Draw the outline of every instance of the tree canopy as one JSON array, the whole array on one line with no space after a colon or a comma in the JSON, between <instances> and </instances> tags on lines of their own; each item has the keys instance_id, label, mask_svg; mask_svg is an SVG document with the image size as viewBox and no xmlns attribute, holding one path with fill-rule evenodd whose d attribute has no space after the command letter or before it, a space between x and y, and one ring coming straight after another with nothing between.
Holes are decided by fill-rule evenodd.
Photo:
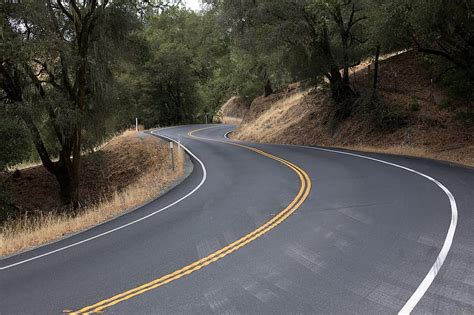
<instances>
[{"instance_id":1,"label":"tree canopy","mask_svg":"<svg viewBox=\"0 0 474 315\"><path fill-rule=\"evenodd\" d=\"M268 95L285 84L302 80L316 84L328 83L334 102L336 115L342 119L350 114L359 96L350 83L349 68L379 52L390 52L407 49L415 49L434 59L443 69L453 89L472 101L474 81L474 15L472 3L468 1L426 0L417 1L403 0L205 0L202 12L187 10L180 1L148 0L23 0L5 2L2 6L0 93L2 99L0 133L3 141L0 168L36 155L48 171L55 175L60 185L63 203L76 205L78 198L79 167L82 153L93 147L108 135L127 127L138 117L146 128L199 122L203 122L214 114L229 96L238 95L250 101L258 95Z\"/></svg>"}]
</instances>

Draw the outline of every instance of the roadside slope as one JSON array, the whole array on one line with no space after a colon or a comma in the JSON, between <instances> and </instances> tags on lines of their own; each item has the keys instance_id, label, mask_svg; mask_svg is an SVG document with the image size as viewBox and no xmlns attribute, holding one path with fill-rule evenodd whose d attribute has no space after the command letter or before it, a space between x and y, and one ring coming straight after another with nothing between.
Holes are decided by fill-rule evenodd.
<instances>
[{"instance_id":1,"label":"roadside slope","mask_svg":"<svg viewBox=\"0 0 474 315\"><path fill-rule=\"evenodd\" d=\"M24 169L9 178L7 186L17 211L1 226L0 237L0 256L5 255L35 247L96 225L119 215L133 208L156 198L175 185L190 173L185 171L186 163L190 163L181 149L175 147L176 171L172 170L167 142L148 134L129 131L112 139L98 151L85 155L82 167L82 179L80 187L81 208L77 213L73 213L60 205L58 186L53 176L41 166L37 166Z\"/></svg>"},{"instance_id":2,"label":"roadside slope","mask_svg":"<svg viewBox=\"0 0 474 315\"><path fill-rule=\"evenodd\" d=\"M313 181L311 192L295 213L253 242L235 243L240 237L248 235L270 220L281 218L277 215L299 194L301 182L297 174L284 165L250 150L221 142L232 126L205 126L200 125L166 129L156 132L161 136L179 140L202 162L184 182L164 196L137 210L61 241L8 259L0 260L0 290L3 298L0 312L8 314L46 314L77 310L90 306L89 310L116 314L195 313L332 313L397 313L415 291L440 252L451 218L450 201L438 186L414 173L368 159L316 149L258 144L253 147L298 165ZM416 313L470 314L474 305L472 283L465 281L474 275L473 256L473 236L472 189L474 171L431 161L392 156L383 158L429 174L447 186L456 198L460 218L453 247L433 285L415 309ZM228 255L219 255L198 265L193 264L231 245L236 251ZM63 251L10 267L13 263L64 248Z\"/></svg>"},{"instance_id":3,"label":"roadside slope","mask_svg":"<svg viewBox=\"0 0 474 315\"><path fill-rule=\"evenodd\" d=\"M450 98L446 90L439 85L430 83L432 76L424 66L422 57L414 52L408 52L390 58L381 62L380 67L378 96L381 104L374 109L364 104L364 95L368 93L370 82L366 68L356 70L351 76L353 87L361 93L361 101L350 117L342 122L335 122L331 110L332 103L329 92L323 88L313 89L284 91L268 97L258 97L252 103L241 124L231 136L235 139L246 141L273 143L316 145L343 147L359 150L417 156L443 160L474 166L474 152L472 116L472 104L455 102Z\"/></svg>"},{"instance_id":4,"label":"roadside slope","mask_svg":"<svg viewBox=\"0 0 474 315\"><path fill-rule=\"evenodd\" d=\"M248 105L244 99L240 97L232 97L223 105L214 117L214 121L227 124L241 124L242 120L248 111L249 110Z\"/></svg>"}]
</instances>

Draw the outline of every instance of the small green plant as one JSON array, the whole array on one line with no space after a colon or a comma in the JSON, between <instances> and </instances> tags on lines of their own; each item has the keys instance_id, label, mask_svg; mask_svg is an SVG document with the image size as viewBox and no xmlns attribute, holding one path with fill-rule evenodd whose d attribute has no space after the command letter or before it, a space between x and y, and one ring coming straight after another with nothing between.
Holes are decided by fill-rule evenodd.
<instances>
[{"instance_id":1,"label":"small green plant","mask_svg":"<svg viewBox=\"0 0 474 315\"><path fill-rule=\"evenodd\" d=\"M416 96L412 96L411 98L410 107L409 106L410 110L410 111L414 112L419 111L421 107L420 106L418 99Z\"/></svg>"}]
</instances>

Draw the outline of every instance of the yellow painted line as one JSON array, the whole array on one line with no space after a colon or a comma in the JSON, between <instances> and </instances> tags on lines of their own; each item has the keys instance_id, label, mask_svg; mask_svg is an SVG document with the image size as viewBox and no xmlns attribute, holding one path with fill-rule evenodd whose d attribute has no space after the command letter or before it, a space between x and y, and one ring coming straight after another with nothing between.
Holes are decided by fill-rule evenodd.
<instances>
[{"instance_id":1,"label":"yellow painted line","mask_svg":"<svg viewBox=\"0 0 474 315\"><path fill-rule=\"evenodd\" d=\"M296 165L288 161L258 149L240 144L211 139L202 138L202 140L221 142L248 149L262 155L277 161L285 165L291 169L298 175L301 185L298 193L289 205L270 220L255 230L242 237L236 241L217 251L195 262L176 271L149 282L106 299L89 306L84 307L78 311L70 312L70 314L85 314L100 313L105 309L136 296L157 288L194 272L208 265L221 259L248 244L274 228L289 217L293 213L297 210L306 199L310 192L311 188L311 181L306 172ZM196 132L216 127L212 126L195 130L188 133L190 137L201 139L193 135Z\"/></svg>"}]
</instances>

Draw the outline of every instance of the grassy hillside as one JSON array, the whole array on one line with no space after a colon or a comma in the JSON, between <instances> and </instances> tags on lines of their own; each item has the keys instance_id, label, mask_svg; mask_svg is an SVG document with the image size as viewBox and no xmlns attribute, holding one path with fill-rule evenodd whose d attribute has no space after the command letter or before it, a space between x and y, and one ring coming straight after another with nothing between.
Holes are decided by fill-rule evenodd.
<instances>
[{"instance_id":1,"label":"grassy hillside","mask_svg":"<svg viewBox=\"0 0 474 315\"><path fill-rule=\"evenodd\" d=\"M241 124L242 120L248 111L249 107L247 103L244 98L238 97L232 97L222 106L215 116L213 120L217 122L229 124Z\"/></svg>"},{"instance_id":2,"label":"grassy hillside","mask_svg":"<svg viewBox=\"0 0 474 315\"><path fill-rule=\"evenodd\" d=\"M0 256L30 248L98 224L116 216L138 205L156 198L185 174L185 160L184 151L175 146L176 170L172 170L168 143L148 134L128 131L114 138L99 150L83 157L82 174L80 189L81 208L73 214L67 209L60 206L59 189L56 179L41 166L32 166L15 172L7 179L6 186L16 209L1 226L0 235Z\"/></svg>"},{"instance_id":3,"label":"grassy hillside","mask_svg":"<svg viewBox=\"0 0 474 315\"><path fill-rule=\"evenodd\" d=\"M455 101L444 86L435 80L438 74L433 72L433 67L428 67L422 55L410 51L381 61L379 73L379 85L376 102L371 102L372 73L368 74L367 65L358 66L351 74L351 83L360 96L350 116L342 121L335 120L334 107L328 90L323 86L303 89L293 85L268 97L258 97L253 101L240 126L232 135L234 139L259 142L316 145L343 147L361 150L419 156L455 162L467 165L474 166L474 143L473 104L469 102Z\"/></svg>"}]
</instances>

